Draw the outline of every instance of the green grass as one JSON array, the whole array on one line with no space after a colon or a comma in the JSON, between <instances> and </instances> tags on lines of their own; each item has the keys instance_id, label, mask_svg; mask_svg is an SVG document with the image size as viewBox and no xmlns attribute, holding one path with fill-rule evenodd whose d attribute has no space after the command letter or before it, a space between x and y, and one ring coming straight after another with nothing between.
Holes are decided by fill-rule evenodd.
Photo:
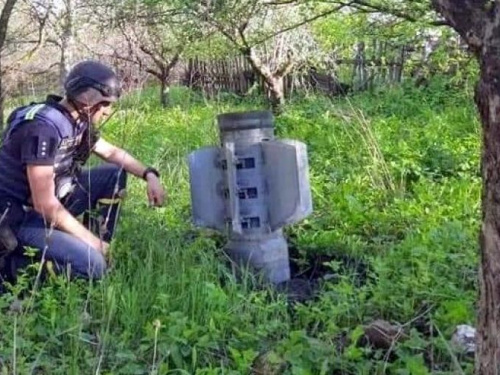
<instances>
[{"instance_id":1,"label":"green grass","mask_svg":"<svg viewBox=\"0 0 500 375\"><path fill-rule=\"evenodd\" d=\"M480 189L479 158L479 127L469 90L447 90L440 81L423 90L407 86L335 100L317 96L295 97L276 121L276 136L302 140L308 145L314 206L313 216L285 230L296 262L307 269L306 257L349 257L368 264L366 279L360 280L354 269L338 261L329 262L330 272L339 274L335 281L321 283L319 297L309 303L288 307L285 298L270 290L256 287L250 276L237 283L226 265L220 247L220 236L191 226L187 154L201 147L218 144L216 117L219 113L263 108L262 102L254 98L243 100L226 95L210 102L183 88L173 90L171 108L162 109L157 103L155 90L125 97L116 116L104 129L105 137L136 155L139 159L160 169L169 195L167 206L157 209L148 208L144 182L132 178L112 253L112 270L103 281L93 284L52 279L35 291L27 285L33 269L12 292L0 297L0 374L186 374L248 374L254 360L281 374L457 374L456 360L468 374L472 364L447 344L456 324L473 324L475 316ZM383 353L354 345L363 325L378 318L405 325L410 338L392 348L397 357L388 361ZM21 312L11 311L12 302L20 292L24 296ZM338 348L342 337L352 338L343 349ZM421 326L431 329L431 336Z\"/></svg>"}]
</instances>

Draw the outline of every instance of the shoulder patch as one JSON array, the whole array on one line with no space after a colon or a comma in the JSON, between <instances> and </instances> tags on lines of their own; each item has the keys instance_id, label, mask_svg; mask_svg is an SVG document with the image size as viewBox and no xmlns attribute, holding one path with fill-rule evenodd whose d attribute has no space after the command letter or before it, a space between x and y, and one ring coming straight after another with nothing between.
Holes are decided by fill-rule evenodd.
<instances>
[{"instance_id":1,"label":"shoulder patch","mask_svg":"<svg viewBox=\"0 0 500 375\"><path fill-rule=\"evenodd\" d=\"M38 139L36 149L36 158L39 159L48 159L53 158L56 150L57 144L56 145L57 140L55 138L46 136L39 136Z\"/></svg>"}]
</instances>

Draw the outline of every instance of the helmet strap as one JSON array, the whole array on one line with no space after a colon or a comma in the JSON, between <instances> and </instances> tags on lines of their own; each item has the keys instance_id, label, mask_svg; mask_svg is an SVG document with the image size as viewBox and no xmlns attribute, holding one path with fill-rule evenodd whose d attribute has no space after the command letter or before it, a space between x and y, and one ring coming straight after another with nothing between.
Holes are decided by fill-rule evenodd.
<instances>
[{"instance_id":1,"label":"helmet strap","mask_svg":"<svg viewBox=\"0 0 500 375\"><path fill-rule=\"evenodd\" d=\"M86 110L83 110L84 104L75 100L71 98L68 98L68 101L77 113L78 115L77 121L81 121L91 123L93 114L97 112L99 104L97 104L91 107Z\"/></svg>"}]
</instances>

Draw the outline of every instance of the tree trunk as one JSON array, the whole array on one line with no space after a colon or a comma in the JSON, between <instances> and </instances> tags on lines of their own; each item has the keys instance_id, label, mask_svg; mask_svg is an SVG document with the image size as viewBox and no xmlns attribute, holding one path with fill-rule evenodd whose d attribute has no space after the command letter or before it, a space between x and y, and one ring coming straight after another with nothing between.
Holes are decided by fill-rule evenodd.
<instances>
[{"instance_id":1,"label":"tree trunk","mask_svg":"<svg viewBox=\"0 0 500 375\"><path fill-rule=\"evenodd\" d=\"M482 225L479 238L480 248L478 329L475 370L477 375L492 375L500 373L500 212L500 62L500 3L484 0L433 0L433 5L462 37L480 61L480 79L476 88L475 99L481 119L483 132L483 143L481 165L483 185L482 194Z\"/></svg>"},{"instance_id":2,"label":"tree trunk","mask_svg":"<svg viewBox=\"0 0 500 375\"><path fill-rule=\"evenodd\" d=\"M3 74L1 73L2 69L2 60L0 56L0 131L2 131L5 123L4 106L5 108L5 95L3 83Z\"/></svg>"},{"instance_id":3,"label":"tree trunk","mask_svg":"<svg viewBox=\"0 0 500 375\"><path fill-rule=\"evenodd\" d=\"M284 90L284 77L274 77L268 82L266 81L268 85L270 101L272 109L275 114L279 114L283 112L284 107L285 103Z\"/></svg>"},{"instance_id":4,"label":"tree trunk","mask_svg":"<svg viewBox=\"0 0 500 375\"><path fill-rule=\"evenodd\" d=\"M280 114L283 110L285 102L284 91L284 76L286 76L289 66L278 69L278 72L271 72L271 69L256 55L254 50L249 48L242 50L242 53L250 64L253 70L258 76L262 78L261 80L264 84L263 88L265 93L268 95L272 109L275 114Z\"/></svg>"},{"instance_id":5,"label":"tree trunk","mask_svg":"<svg viewBox=\"0 0 500 375\"><path fill-rule=\"evenodd\" d=\"M63 28L61 38L61 46L60 69L60 80L62 86L73 62L74 29L74 24L75 12L73 4L73 0L65 0L64 2L66 8L64 12Z\"/></svg>"},{"instance_id":6,"label":"tree trunk","mask_svg":"<svg viewBox=\"0 0 500 375\"><path fill-rule=\"evenodd\" d=\"M160 78L161 83L160 92L160 101L163 108L167 108L169 106L170 102L170 91L169 78L167 77L164 77Z\"/></svg>"},{"instance_id":7,"label":"tree trunk","mask_svg":"<svg viewBox=\"0 0 500 375\"><path fill-rule=\"evenodd\" d=\"M483 180L482 203L482 218L483 222L480 235L480 295L478 329L478 340L476 374L500 374L500 232L500 80L500 56L492 54L481 55L481 74L476 93L476 102L480 113L483 126L483 151L481 164ZM500 38L496 45L500 46ZM498 27L496 33L500 32Z\"/></svg>"},{"instance_id":8,"label":"tree trunk","mask_svg":"<svg viewBox=\"0 0 500 375\"><path fill-rule=\"evenodd\" d=\"M17 0L6 0L1 12L0 17L0 51L3 50L7 34L8 24ZM0 54L0 130L2 130L4 125L4 109L5 93L5 89L3 83L2 71L3 69L3 62Z\"/></svg>"}]
</instances>

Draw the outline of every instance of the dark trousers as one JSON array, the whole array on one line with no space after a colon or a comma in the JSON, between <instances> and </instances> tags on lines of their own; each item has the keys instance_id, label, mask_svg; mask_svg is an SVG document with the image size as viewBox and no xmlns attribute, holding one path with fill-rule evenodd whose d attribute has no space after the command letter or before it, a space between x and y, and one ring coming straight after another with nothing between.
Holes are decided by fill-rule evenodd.
<instances>
[{"instance_id":1,"label":"dark trousers","mask_svg":"<svg viewBox=\"0 0 500 375\"><path fill-rule=\"evenodd\" d=\"M88 170L83 170L77 180L77 187L63 203L67 210L76 217L82 216L84 225L104 241L110 242L113 236L119 213L120 201L127 183L127 176L124 170L112 164L105 164ZM98 251L79 239L67 233L51 227L49 223L37 212L30 210L26 215L17 233L17 237L22 248L29 247L38 249L39 257L43 255L46 261L50 261L54 267L54 271L68 273L73 276L89 279L100 279L105 273L107 265L104 256ZM18 251L17 257L21 256Z\"/></svg>"}]
</instances>

